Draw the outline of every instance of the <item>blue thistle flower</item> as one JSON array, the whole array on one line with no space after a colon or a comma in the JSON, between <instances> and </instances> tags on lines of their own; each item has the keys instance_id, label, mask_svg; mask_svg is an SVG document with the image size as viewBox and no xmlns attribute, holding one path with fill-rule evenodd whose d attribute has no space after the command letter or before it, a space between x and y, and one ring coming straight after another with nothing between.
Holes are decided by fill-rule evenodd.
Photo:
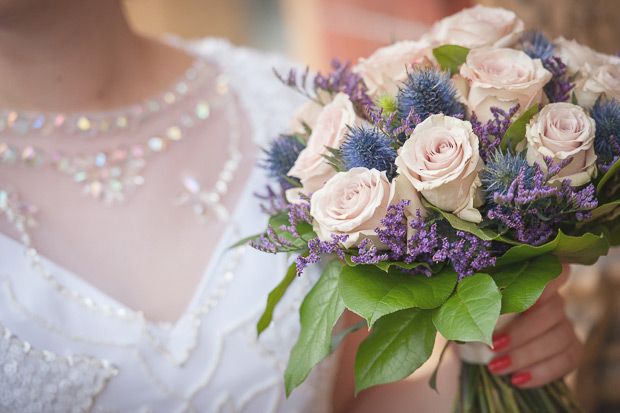
<instances>
[{"instance_id":1,"label":"blue thistle flower","mask_svg":"<svg viewBox=\"0 0 620 413\"><path fill-rule=\"evenodd\" d=\"M398 114L401 119L405 119L410 113L412 106L414 109L414 113L419 116L421 121L424 120L432 114L442 113L447 116L464 115L465 111L464 105L457 100L457 91L455 86L450 79L449 73L441 71L435 67L430 67L426 68L414 68L413 72L408 74L408 78L404 83L402 88L399 88L398 99Z\"/></svg>"},{"instance_id":2,"label":"blue thistle flower","mask_svg":"<svg viewBox=\"0 0 620 413\"><path fill-rule=\"evenodd\" d=\"M519 41L522 47L523 52L533 59L539 58L545 65L548 59L552 58L556 50L556 46L552 44L540 30L527 31L523 36L520 37Z\"/></svg>"},{"instance_id":3,"label":"blue thistle flower","mask_svg":"<svg viewBox=\"0 0 620 413\"><path fill-rule=\"evenodd\" d=\"M361 127L351 128L346 140L341 144L340 153L345 169L349 170L355 167L364 167L370 169L375 169L381 171L385 171L389 179L393 177L396 171L395 163L394 162L397 156L396 150L392 147L392 140L376 128Z\"/></svg>"},{"instance_id":4,"label":"blue thistle flower","mask_svg":"<svg viewBox=\"0 0 620 413\"><path fill-rule=\"evenodd\" d=\"M489 153L486 164L480 172L479 176L482 183L482 190L486 198L490 203L494 204L495 194L506 195L509 191L513 183L519 176L522 170L525 177L525 188L532 190L535 174L535 168L530 166L522 153L515 154L498 151Z\"/></svg>"},{"instance_id":5,"label":"blue thistle flower","mask_svg":"<svg viewBox=\"0 0 620 413\"><path fill-rule=\"evenodd\" d=\"M596 154L604 163L608 163L616 156L620 155L615 149L620 146L620 101L614 99L603 101L599 98L590 111L590 116L595 120L596 126L596 130L594 142L594 146ZM616 145L613 146L612 139L615 141Z\"/></svg>"},{"instance_id":6,"label":"blue thistle flower","mask_svg":"<svg viewBox=\"0 0 620 413\"><path fill-rule=\"evenodd\" d=\"M272 141L269 148L264 150L266 157L261 166L268 171L270 176L279 180L284 186L290 186L290 180L297 181L296 179L287 176L288 172L293 166L298 157L299 153L304 149L304 145L295 135L281 135Z\"/></svg>"}]
</instances>

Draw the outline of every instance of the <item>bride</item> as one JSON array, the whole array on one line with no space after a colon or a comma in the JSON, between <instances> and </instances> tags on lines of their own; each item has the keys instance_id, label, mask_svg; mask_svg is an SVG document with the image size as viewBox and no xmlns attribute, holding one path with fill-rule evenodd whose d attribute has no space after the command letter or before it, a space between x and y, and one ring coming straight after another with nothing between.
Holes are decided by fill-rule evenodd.
<instances>
[{"instance_id":1,"label":"bride","mask_svg":"<svg viewBox=\"0 0 620 413\"><path fill-rule=\"evenodd\" d=\"M0 199L0 411L39 412L59 411L132 412L222 411L231 412L304 411L323 412L352 406L351 350L327 359L287 400L284 396L282 373L298 331L297 309L313 278L309 272L296 283L275 312L275 323L257 340L255 326L269 291L278 283L288 265L282 259L243 248L227 248L241 238L265 227L254 193L262 191L266 181L256 166L258 148L283 129L300 98L280 85L271 72L274 67L284 72L291 64L281 57L230 46L225 40L211 39L190 43L171 40L166 44L137 36L127 25L120 1L40 0L0 0ZM447 411L455 376L443 375L445 391L440 398L427 389L425 380L405 382L368 391L356 400L364 409L413 404L421 411Z\"/></svg>"}]
</instances>

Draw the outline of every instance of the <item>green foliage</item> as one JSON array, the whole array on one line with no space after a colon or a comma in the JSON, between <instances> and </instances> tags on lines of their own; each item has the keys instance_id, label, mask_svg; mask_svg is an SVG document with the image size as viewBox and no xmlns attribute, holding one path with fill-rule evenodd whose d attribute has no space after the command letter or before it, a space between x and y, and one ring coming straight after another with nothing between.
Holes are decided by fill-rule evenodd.
<instances>
[{"instance_id":1,"label":"green foliage","mask_svg":"<svg viewBox=\"0 0 620 413\"><path fill-rule=\"evenodd\" d=\"M288 364L284 373L286 394L290 395L291 391L305 380L312 368L330 353L332 342L331 334L334 326L344 311L345 306L338 292L338 278L343 265L340 260L332 260L326 267L322 275L303 301L300 310L300 318L301 330L297 341L291 351Z\"/></svg>"},{"instance_id":2,"label":"green foliage","mask_svg":"<svg viewBox=\"0 0 620 413\"><path fill-rule=\"evenodd\" d=\"M432 53L443 70L449 71L452 76L459 72L459 67L465 62L470 49L461 46L453 45L444 45L433 49Z\"/></svg>"},{"instance_id":3,"label":"green foliage","mask_svg":"<svg viewBox=\"0 0 620 413\"><path fill-rule=\"evenodd\" d=\"M292 282L296 277L296 264L294 263L289 267L285 276L281 282L269 293L265 310L262 315L257 324L257 334L259 335L268 327L272 320L274 308L280 301L288 288Z\"/></svg>"},{"instance_id":4,"label":"green foliage","mask_svg":"<svg viewBox=\"0 0 620 413\"><path fill-rule=\"evenodd\" d=\"M500 313L502 296L496 284L488 274L477 273L469 277L465 277L458 285L455 293L440 307L433 311L433 321L438 331L447 339L465 342L479 341L492 345L492 333Z\"/></svg>"},{"instance_id":5,"label":"green foliage","mask_svg":"<svg viewBox=\"0 0 620 413\"><path fill-rule=\"evenodd\" d=\"M609 244L606 238L602 235L597 235L589 233L579 236L569 236L560 231L555 239L545 244L538 246L533 246L525 244L513 247L502 256L497 259L496 266L502 266L525 261L546 254L551 253L557 257L562 263L574 263L578 264L591 265L595 263L599 257L607 254L609 248Z\"/></svg>"},{"instance_id":6,"label":"green foliage","mask_svg":"<svg viewBox=\"0 0 620 413\"><path fill-rule=\"evenodd\" d=\"M520 117L515 120L507 130L505 135L500 143L500 147L504 152L508 149L508 145L510 145L510 149L514 152L516 145L525 138L526 128L532 118L539 112L537 103L523 113Z\"/></svg>"},{"instance_id":7,"label":"green foliage","mask_svg":"<svg viewBox=\"0 0 620 413\"><path fill-rule=\"evenodd\" d=\"M562 272L562 267L557 258L550 254L546 254L528 261L518 262L507 266L503 268L492 277L502 293L502 304L501 313L516 313L524 311L533 305L541 295L547 283L557 277Z\"/></svg>"},{"instance_id":8,"label":"green foliage","mask_svg":"<svg viewBox=\"0 0 620 413\"><path fill-rule=\"evenodd\" d=\"M425 309L430 309L438 307L447 299L454 289L457 279L457 273L451 269L445 269L439 273L430 277L418 274L405 274L397 270L385 272L373 265L359 265L355 267L346 267L342 270L338 286L341 295L347 308L366 319L370 328L379 319L388 314L401 310L415 307Z\"/></svg>"},{"instance_id":9,"label":"green foliage","mask_svg":"<svg viewBox=\"0 0 620 413\"><path fill-rule=\"evenodd\" d=\"M436 334L436 330L433 324L431 311L412 308L392 313L378 320L369 336L360 344L355 361L355 371L356 393L364 389L375 385L393 382L407 377L428 360L433 350Z\"/></svg>"}]
</instances>

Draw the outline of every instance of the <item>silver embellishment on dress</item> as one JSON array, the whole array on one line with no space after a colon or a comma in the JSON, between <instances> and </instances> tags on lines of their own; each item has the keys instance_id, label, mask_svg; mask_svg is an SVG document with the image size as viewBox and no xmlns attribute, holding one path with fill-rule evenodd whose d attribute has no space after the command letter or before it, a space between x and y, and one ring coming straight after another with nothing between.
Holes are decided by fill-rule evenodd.
<instances>
[{"instance_id":1,"label":"silver embellishment on dress","mask_svg":"<svg viewBox=\"0 0 620 413\"><path fill-rule=\"evenodd\" d=\"M97 395L101 393L110 379L118 374L118 370L108 362L84 356L60 356L51 352L36 350L27 342L17 338L0 324L0 411L25 413L30 412L82 412L90 409Z\"/></svg>"}]
</instances>

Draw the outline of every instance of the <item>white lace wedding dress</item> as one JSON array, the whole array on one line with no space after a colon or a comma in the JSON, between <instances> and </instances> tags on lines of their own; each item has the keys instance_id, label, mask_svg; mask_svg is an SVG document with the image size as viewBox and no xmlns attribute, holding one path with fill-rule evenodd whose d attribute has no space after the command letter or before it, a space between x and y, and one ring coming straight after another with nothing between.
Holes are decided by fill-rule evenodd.
<instances>
[{"instance_id":1,"label":"white lace wedding dress","mask_svg":"<svg viewBox=\"0 0 620 413\"><path fill-rule=\"evenodd\" d=\"M310 273L295 281L274 314L275 322L257 340L256 323L264 307L268 292L282 279L287 267L285 258L255 251L248 247L228 249L240 237L260 232L266 225L254 194L263 190L266 181L259 169L250 173L242 193L231 208L231 219L221 234L194 295L182 316L174 323L151 322L140 312L122 304L88 282L79 274L73 273L37 251L37 232L45 230L45 218L35 228L28 225L28 212L21 204L31 202L3 170L0 162L0 220L11 221L12 235L0 233L0 412L64 412L83 411L106 412L266 412L329 412L335 359L329 359L312 372L308 380L287 399L284 392L283 373L290 350L298 334L298 307L314 276ZM230 87L237 96L250 128L254 143L264 147L266 141L283 129L292 110L301 100L287 90L273 77L272 66L285 71L290 63L280 57L234 47L222 40L209 39L184 46L205 60L218 63L230 75ZM163 109L135 133L140 133L155 121L159 127L170 119ZM187 110L194 100L174 106L175 111ZM195 245L189 252L200 255L200 245ZM10 132L28 134L30 129ZM158 169L155 162L147 168ZM131 208L131 198L124 207ZM185 212L194 216L189 207Z\"/></svg>"}]
</instances>

